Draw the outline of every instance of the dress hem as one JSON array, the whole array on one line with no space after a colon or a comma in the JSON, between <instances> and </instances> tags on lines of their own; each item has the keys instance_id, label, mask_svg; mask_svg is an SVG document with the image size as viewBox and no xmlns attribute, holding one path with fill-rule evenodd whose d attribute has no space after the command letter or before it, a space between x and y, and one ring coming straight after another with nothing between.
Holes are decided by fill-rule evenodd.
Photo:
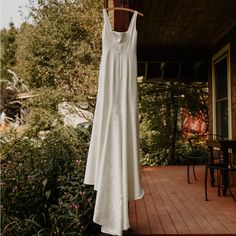
<instances>
[{"instance_id":1,"label":"dress hem","mask_svg":"<svg viewBox=\"0 0 236 236\"><path fill-rule=\"evenodd\" d=\"M142 188L142 192L141 195L137 196L138 197L135 196L128 198L128 201L139 200L142 198L143 198L144 194L144 190ZM88 182L84 182L84 184L89 185L94 185L94 183ZM94 190L97 191L99 191L95 188L94 186Z\"/></svg>"}]
</instances>

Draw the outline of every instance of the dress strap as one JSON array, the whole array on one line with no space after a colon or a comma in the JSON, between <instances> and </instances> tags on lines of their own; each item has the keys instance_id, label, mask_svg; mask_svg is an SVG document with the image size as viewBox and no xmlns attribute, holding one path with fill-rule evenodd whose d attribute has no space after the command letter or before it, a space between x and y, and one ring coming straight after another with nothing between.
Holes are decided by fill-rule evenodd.
<instances>
[{"instance_id":1,"label":"dress strap","mask_svg":"<svg viewBox=\"0 0 236 236\"><path fill-rule=\"evenodd\" d=\"M110 22L108 15L105 8L104 10L103 8L103 12L104 24L108 30L112 31L111 25Z\"/></svg>"},{"instance_id":2,"label":"dress strap","mask_svg":"<svg viewBox=\"0 0 236 236\"><path fill-rule=\"evenodd\" d=\"M136 27L136 21L138 13L138 11L135 11L133 14L133 15L128 28L128 31Z\"/></svg>"}]
</instances>

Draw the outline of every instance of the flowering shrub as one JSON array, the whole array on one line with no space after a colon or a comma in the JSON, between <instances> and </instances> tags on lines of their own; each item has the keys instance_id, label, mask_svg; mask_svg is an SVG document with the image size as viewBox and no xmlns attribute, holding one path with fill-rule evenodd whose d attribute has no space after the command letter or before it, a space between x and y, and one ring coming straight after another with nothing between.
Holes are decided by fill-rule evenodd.
<instances>
[{"instance_id":1,"label":"flowering shrub","mask_svg":"<svg viewBox=\"0 0 236 236\"><path fill-rule=\"evenodd\" d=\"M32 136L24 134L20 137L13 135L1 139L1 148L0 153L1 159L2 179L0 184L2 200L1 205L1 227L3 235L30 235L93 235L93 231L97 230L97 226L92 222L92 218L94 206L95 192L92 186L88 186L83 184L89 137L87 133L81 130L61 127L51 131L44 139L36 136Z\"/></svg>"}]
</instances>

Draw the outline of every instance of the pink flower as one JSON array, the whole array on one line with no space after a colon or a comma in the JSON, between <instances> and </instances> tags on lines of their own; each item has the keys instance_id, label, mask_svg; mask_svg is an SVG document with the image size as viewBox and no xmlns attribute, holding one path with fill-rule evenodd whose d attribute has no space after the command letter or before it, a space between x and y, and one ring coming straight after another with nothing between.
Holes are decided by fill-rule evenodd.
<instances>
[{"instance_id":1,"label":"pink flower","mask_svg":"<svg viewBox=\"0 0 236 236\"><path fill-rule=\"evenodd\" d=\"M80 207L80 205L78 204L73 204L69 207L76 209L79 209Z\"/></svg>"},{"instance_id":2,"label":"pink flower","mask_svg":"<svg viewBox=\"0 0 236 236\"><path fill-rule=\"evenodd\" d=\"M75 162L79 165L81 162L81 160L76 160Z\"/></svg>"}]
</instances>

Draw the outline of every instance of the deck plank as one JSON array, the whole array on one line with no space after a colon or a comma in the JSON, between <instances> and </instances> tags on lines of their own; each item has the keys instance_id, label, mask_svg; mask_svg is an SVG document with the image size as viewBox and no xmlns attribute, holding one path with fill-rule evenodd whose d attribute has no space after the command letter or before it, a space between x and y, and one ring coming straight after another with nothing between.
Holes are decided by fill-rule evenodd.
<instances>
[{"instance_id":1,"label":"deck plank","mask_svg":"<svg viewBox=\"0 0 236 236\"><path fill-rule=\"evenodd\" d=\"M157 172L149 172L149 174L155 184L154 190L156 194L153 194L155 205L156 210L157 208L158 215L159 215L162 227L163 227L164 233L169 234L176 234L177 232L177 231L173 222L169 214L168 210L169 206L165 204L165 199L167 196L160 184L157 187L157 182L155 176L153 175Z\"/></svg>"},{"instance_id":2,"label":"deck plank","mask_svg":"<svg viewBox=\"0 0 236 236\"><path fill-rule=\"evenodd\" d=\"M236 204L229 195L220 197L217 196L217 189L209 186L209 202L204 200L204 166L197 166L196 170L198 181L191 180L192 184L187 183L185 166L166 166L162 167L142 167L142 183L145 193L143 199L129 202L129 208L131 231L124 234L127 235L150 235L173 234L221 234L236 235Z\"/></svg>"},{"instance_id":3,"label":"deck plank","mask_svg":"<svg viewBox=\"0 0 236 236\"><path fill-rule=\"evenodd\" d=\"M195 207L196 211L198 212L193 215L195 218L197 213L199 219L199 213L201 221L198 219L199 224L199 228L202 228L202 232L207 231L209 233L229 233L229 231L222 225L220 221L217 220L213 214L209 211L208 207L201 205L204 204L208 204L207 202L203 201L202 200L202 190L200 194L196 192L195 197L192 197L188 192L185 192L188 186L181 185L181 183L179 183L180 189L182 193L179 197L183 197L181 202L187 202L185 201L191 202L191 205ZM191 206L187 208L186 209L186 210L191 209ZM202 227L202 223L199 222L204 221L203 227ZM168 188L171 184L167 186ZM195 185L191 186L194 187L194 186ZM169 195L172 196L172 194Z\"/></svg>"},{"instance_id":4,"label":"deck plank","mask_svg":"<svg viewBox=\"0 0 236 236\"><path fill-rule=\"evenodd\" d=\"M152 235L153 234L162 234L164 233L163 228L161 224L160 218L157 211L154 203L154 199L152 193L151 195L152 185L152 180L148 178L148 176L143 173L145 175L145 179L147 186L148 193L146 193L144 198L145 204L147 211L149 222Z\"/></svg>"},{"instance_id":5,"label":"deck plank","mask_svg":"<svg viewBox=\"0 0 236 236\"><path fill-rule=\"evenodd\" d=\"M130 225L133 227L131 227L134 232L138 231L137 230L137 215L136 210L135 203L134 201L130 201L129 204L129 215Z\"/></svg>"},{"instance_id":6,"label":"deck plank","mask_svg":"<svg viewBox=\"0 0 236 236\"><path fill-rule=\"evenodd\" d=\"M137 220L138 226L137 224L138 231L139 233L144 234L151 234L148 218L144 201L144 199L140 199L140 200L135 201L137 216Z\"/></svg>"}]
</instances>

